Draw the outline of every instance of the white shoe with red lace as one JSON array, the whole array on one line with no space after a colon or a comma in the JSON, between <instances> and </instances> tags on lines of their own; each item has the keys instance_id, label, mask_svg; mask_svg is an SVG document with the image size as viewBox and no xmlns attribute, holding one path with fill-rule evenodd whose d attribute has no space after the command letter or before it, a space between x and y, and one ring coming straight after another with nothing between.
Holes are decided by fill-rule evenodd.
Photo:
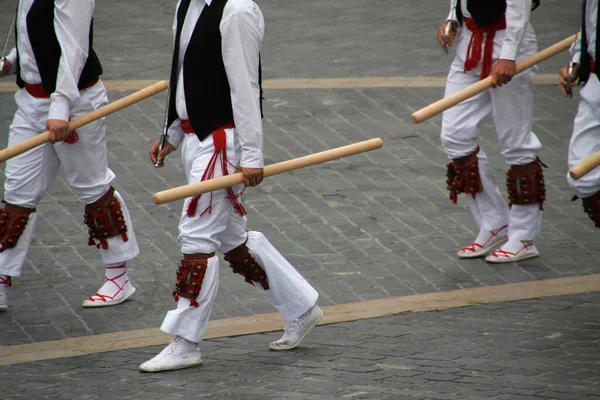
<instances>
[{"instance_id":1,"label":"white shoe with red lace","mask_svg":"<svg viewBox=\"0 0 600 400\"><path fill-rule=\"evenodd\" d=\"M459 258L474 258L484 256L488 254L499 246L507 241L507 230L508 224L496 230L490 231L481 231L475 240L471 245L463 247L457 254Z\"/></svg>"},{"instance_id":2,"label":"white shoe with red lace","mask_svg":"<svg viewBox=\"0 0 600 400\"><path fill-rule=\"evenodd\" d=\"M8 298L7 296L8 292L8 288L11 287L11 277L6 275L0 275L0 311L5 311L8 307Z\"/></svg>"},{"instance_id":3,"label":"white shoe with red lace","mask_svg":"<svg viewBox=\"0 0 600 400\"><path fill-rule=\"evenodd\" d=\"M536 257L540 254L534 243L531 241L510 240L500 248L494 251L486 257L485 261L492 263L504 263L515 262Z\"/></svg>"},{"instance_id":4,"label":"white shoe with red lace","mask_svg":"<svg viewBox=\"0 0 600 400\"><path fill-rule=\"evenodd\" d=\"M122 303L134 294L136 290L132 285L126 273L126 265L120 265L122 266L107 267L104 285L93 295L87 298L83 303L83 307L89 308L94 307L102 307L118 305Z\"/></svg>"}]
</instances>

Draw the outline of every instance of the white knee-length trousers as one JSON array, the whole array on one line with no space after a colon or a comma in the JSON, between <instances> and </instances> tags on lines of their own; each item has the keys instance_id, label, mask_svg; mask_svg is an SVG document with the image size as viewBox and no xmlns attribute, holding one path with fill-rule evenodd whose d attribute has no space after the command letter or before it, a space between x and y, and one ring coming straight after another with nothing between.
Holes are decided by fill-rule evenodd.
<instances>
[{"instance_id":1,"label":"white knee-length trousers","mask_svg":"<svg viewBox=\"0 0 600 400\"><path fill-rule=\"evenodd\" d=\"M249 252L264 269L271 289L264 291L269 301L282 315L287 322L292 321L300 316L316 303L318 296L317 292L275 248L262 233L253 231L246 232L247 219L235 213L231 203L226 197L225 189L205 194L200 197L195 217L188 217L186 211L191 198L185 200L179 227L179 237L183 254L188 254L220 252L226 253L246 242ZM217 295L219 280L219 260L216 255L208 259L208 267L197 300L199 307L190 306L190 301L185 298L180 298L175 309L168 312L160 328L165 332L180 336L197 343L203 339L214 302ZM215 149L211 135L201 142L194 134L186 134L182 144L182 151L184 170L189 183L196 183L200 181ZM236 172L235 165L239 165L240 147L235 135L235 129L226 129L226 145L229 175ZM215 170L214 177L222 176L220 159ZM243 189L243 184L233 188L235 193L240 193ZM210 205L212 211L200 215ZM258 283L256 287L263 290Z\"/></svg>"},{"instance_id":2,"label":"white knee-length trousers","mask_svg":"<svg viewBox=\"0 0 600 400\"><path fill-rule=\"evenodd\" d=\"M84 204L94 203L108 191L116 175L108 168L107 157L105 119L100 119L76 130L79 138L77 143L70 144L61 142L55 144L47 143L11 159L7 161L5 172L5 202L24 207L33 208L40 202L58 174L61 166L70 187ZM37 99L22 89L16 93L15 98L18 108L9 130L8 147L33 137L45 131L50 104L50 99ZM119 199L128 229L127 233L129 240L124 243L119 236L108 239L108 249L99 249L104 264L118 264L138 256L139 250L129 213L122 197L115 190L115 196ZM16 246L0 253L0 274L12 276L20 276L35 229L38 212L34 212ZM106 90L101 81L97 84L81 92L81 101L71 106L71 118L75 119L107 104Z\"/></svg>"},{"instance_id":3,"label":"white knee-length trousers","mask_svg":"<svg viewBox=\"0 0 600 400\"><path fill-rule=\"evenodd\" d=\"M568 158L568 168L572 168L596 152L600 151L600 82L597 75L591 74L587 82L580 92L580 100L577 114L574 121L573 132L570 143ZM600 191L600 168L596 168L578 180L574 180L567 175L568 182L578 196L581 198L589 197Z\"/></svg>"},{"instance_id":4,"label":"white knee-length trousers","mask_svg":"<svg viewBox=\"0 0 600 400\"><path fill-rule=\"evenodd\" d=\"M530 69L514 77L510 83L499 88L487 90L443 112L441 139L442 145L447 155L452 159L464 157L477 149L480 123L491 114L496 128L500 152L508 166L525 164L534 161L541 147L541 143L532 131L533 87L532 81L535 74L535 69ZM467 199L471 211L480 229L490 231L508 225L508 234L510 239L521 240L533 240L541 229L542 213L538 205L515 205L509 210L496 184L492 168L482 148L477 155L483 189L474 200L470 194L461 197ZM462 28L456 40L456 56L448 73L445 97L480 81L481 62L476 69L464 73L464 67L468 46L472 34L467 28ZM537 52L537 43L533 29L528 26L517 60L525 58ZM498 61L505 31L498 31L495 38L493 56L494 64Z\"/></svg>"}]
</instances>

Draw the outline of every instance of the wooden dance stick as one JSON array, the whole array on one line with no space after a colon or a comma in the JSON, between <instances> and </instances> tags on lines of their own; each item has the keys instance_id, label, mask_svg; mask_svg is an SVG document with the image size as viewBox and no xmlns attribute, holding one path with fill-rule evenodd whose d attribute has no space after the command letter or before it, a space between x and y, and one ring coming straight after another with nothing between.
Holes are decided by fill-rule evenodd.
<instances>
[{"instance_id":1,"label":"wooden dance stick","mask_svg":"<svg viewBox=\"0 0 600 400\"><path fill-rule=\"evenodd\" d=\"M594 169L600 166L600 151L598 151L574 167L569 171L569 174L572 179L577 180L581 178Z\"/></svg>"},{"instance_id":2,"label":"wooden dance stick","mask_svg":"<svg viewBox=\"0 0 600 400\"><path fill-rule=\"evenodd\" d=\"M70 131L74 130L113 113L143 100L167 89L168 85L168 81L160 81L152 85L89 113L77 119L70 121L69 126ZM50 134L49 130L10 147L0 150L0 163L21 154L45 143L49 141Z\"/></svg>"},{"instance_id":3,"label":"wooden dance stick","mask_svg":"<svg viewBox=\"0 0 600 400\"><path fill-rule=\"evenodd\" d=\"M266 166L263 171L264 177L268 177L298 169L357 154L377 149L382 147L383 143L381 138L375 138L369 140L352 144L297 158ZM234 185L241 184L243 181L242 173L239 172L234 174L212 179L197 183L186 185L155 193L153 197L155 204L162 204L213 191L230 187Z\"/></svg>"},{"instance_id":4,"label":"wooden dance stick","mask_svg":"<svg viewBox=\"0 0 600 400\"><path fill-rule=\"evenodd\" d=\"M412 119L415 124L420 123L460 103L465 100L474 96L490 88L491 88L492 79L490 76L449 96L435 102L417 111L412 114ZM579 34L575 34L545 49L538 53L523 60L516 65L516 74L517 74L568 49L576 39Z\"/></svg>"}]
</instances>

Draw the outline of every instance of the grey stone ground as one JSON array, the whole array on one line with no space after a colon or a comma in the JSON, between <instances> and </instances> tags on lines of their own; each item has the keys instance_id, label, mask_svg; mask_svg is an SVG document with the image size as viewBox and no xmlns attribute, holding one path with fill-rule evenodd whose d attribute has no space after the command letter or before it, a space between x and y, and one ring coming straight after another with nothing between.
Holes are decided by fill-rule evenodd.
<instances>
[{"instance_id":1,"label":"grey stone ground","mask_svg":"<svg viewBox=\"0 0 600 400\"><path fill-rule=\"evenodd\" d=\"M324 305L452 289L535 280L600 272L598 234L575 201L565 180L567 146L577 101L562 99L556 87L536 87L535 130L545 146L540 156L548 165L544 229L537 243L543 256L523 263L493 267L480 260L457 262L455 251L473 239L476 228L464 203L451 206L445 190L445 158L439 144L439 117L419 126L410 123L411 112L441 97L444 89L273 90L265 91L265 162L270 163L374 137L384 138L382 150L270 179L257 189L249 189L245 196L251 229L262 231L319 291ZM376 397L376 387L388 388L391 398L469 398L455 392L482 385L480 397L537 398L549 382L579 391L557 391L546 398L592 398L596 383L598 328L594 323L598 295L528 302L394 318L321 328L305 349L284 356L261 350L273 335L211 341L205 347L210 361L205 369L153 377L139 376L134 368L157 348L1 368L0 372L12 385L24 381L27 390L54 398L71 397L53 374L78 374L80 390L72 399L96 393L116 379L124 378L122 391L110 397L161 398L187 393L228 398L232 379L247 379L255 397L303 395L296 378L318 395L345 395L365 391ZM80 302L98 288L104 269L95 251L86 245L81 206L62 178L57 180L39 207L41 218L25 271L11 292L11 310L0 315L0 346L156 326L173 303L169 296L179 249L175 234L181 203L158 207L151 202L153 192L184 183L179 156L174 154L167 167L157 172L147 160L146 150L159 134L164 113L164 94L108 118L110 163L118 178L116 184L131 211L142 254L130 263L130 276L139 291L132 300L114 309L82 310ZM265 78L396 76L443 76L451 60L438 49L434 39L436 27L446 16L446 1L260 1L268 26L263 51ZM97 1L96 44L105 68L104 79L164 79L168 74L173 1ZM213 319L272 311L263 295L223 268L219 295ZM533 17L541 49L577 31L579 4L546 0ZM503 360L514 365L497 365L492 356L489 371L474 369L475 363L436 358L437 350L474 352L475 356L514 354ZM494 150L496 143L491 125L485 126L481 142L495 166L499 182L504 182L505 166ZM0 142L4 143L15 105L10 94L0 94ZM539 366L545 385L508 390L512 381L532 382L522 357ZM432 370L412 375L414 368L372 367L376 364L421 365L399 358L424 353L422 362ZM553 335L555 311L556 325L583 339L561 339L559 350L543 335ZM567 58L564 54L540 66L541 73L557 73ZM0 27L8 26L13 1L0 0ZM480 324L490 324L490 334L500 336L507 326L519 326L491 345ZM352 365L336 378L319 379L336 365ZM400 326L401 336L387 335L379 326ZM575 366L560 361L562 350L573 355ZM98 375L114 362L119 367L113 375ZM580 320L571 325L572 310L581 310ZM415 386L432 394L401 392ZM458 317L466 319L458 328L449 321ZM20 394L16 388L7 387L9 398ZM517 349L521 332L528 346ZM266 371L272 371L280 377L274 384ZM110 92L112 101L128 93ZM148 382L154 383L152 392L142 392ZM355 383L357 390L339 391ZM448 325L437 325L441 314ZM356 341L366 348L356 351Z\"/></svg>"}]
</instances>

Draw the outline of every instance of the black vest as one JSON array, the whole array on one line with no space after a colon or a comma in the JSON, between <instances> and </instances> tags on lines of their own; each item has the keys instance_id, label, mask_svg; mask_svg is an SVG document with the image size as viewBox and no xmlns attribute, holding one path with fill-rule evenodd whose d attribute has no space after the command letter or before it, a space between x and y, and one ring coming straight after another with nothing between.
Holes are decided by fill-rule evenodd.
<instances>
[{"instance_id":1,"label":"black vest","mask_svg":"<svg viewBox=\"0 0 600 400\"><path fill-rule=\"evenodd\" d=\"M205 5L194 29L183 60L183 79L186 107L190 122L200 142L208 136L216 129L226 124L234 122L230 88L222 56L222 40L219 26L227 0L213 0L210 6ZM178 77L179 52L181 33L190 4L190 0L182 0L177 15L177 23L170 80L169 106L167 122L168 127L179 117L176 110L176 97ZM261 66L259 61L259 77L261 113L262 115L262 77Z\"/></svg>"},{"instance_id":2,"label":"black vest","mask_svg":"<svg viewBox=\"0 0 600 400\"><path fill-rule=\"evenodd\" d=\"M496 19L501 17L505 14L506 8L506 0L467 0L467 9L471 15L471 16L479 28L483 28L488 24ZM461 6L461 0L458 0L456 8L456 13L458 21L462 25L463 18ZM533 0L532 10L536 8L540 5L540 0Z\"/></svg>"},{"instance_id":3,"label":"black vest","mask_svg":"<svg viewBox=\"0 0 600 400\"><path fill-rule=\"evenodd\" d=\"M62 52L54 27L54 11L55 5L54 0L36 0L31 6L26 18L27 24L27 31L44 89L48 94L52 94L56 89L56 84L60 60ZM93 22L90 28L88 57L78 81L78 86L80 90L91 83L102 74L102 68L99 60L92 46L93 42ZM20 60L17 63L17 84L20 88L24 88L24 82L20 74Z\"/></svg>"},{"instance_id":4,"label":"black vest","mask_svg":"<svg viewBox=\"0 0 600 400\"><path fill-rule=\"evenodd\" d=\"M579 69L579 82L586 82L589 78L590 73L593 72L600 78L600 62L598 62L597 58L600 53L600 7L598 7L598 17L596 25L596 37L595 62L595 71L591 71L590 64L592 57L588 51L588 41L586 27L586 1L582 0L583 9L582 16L581 39L581 55Z\"/></svg>"}]
</instances>

